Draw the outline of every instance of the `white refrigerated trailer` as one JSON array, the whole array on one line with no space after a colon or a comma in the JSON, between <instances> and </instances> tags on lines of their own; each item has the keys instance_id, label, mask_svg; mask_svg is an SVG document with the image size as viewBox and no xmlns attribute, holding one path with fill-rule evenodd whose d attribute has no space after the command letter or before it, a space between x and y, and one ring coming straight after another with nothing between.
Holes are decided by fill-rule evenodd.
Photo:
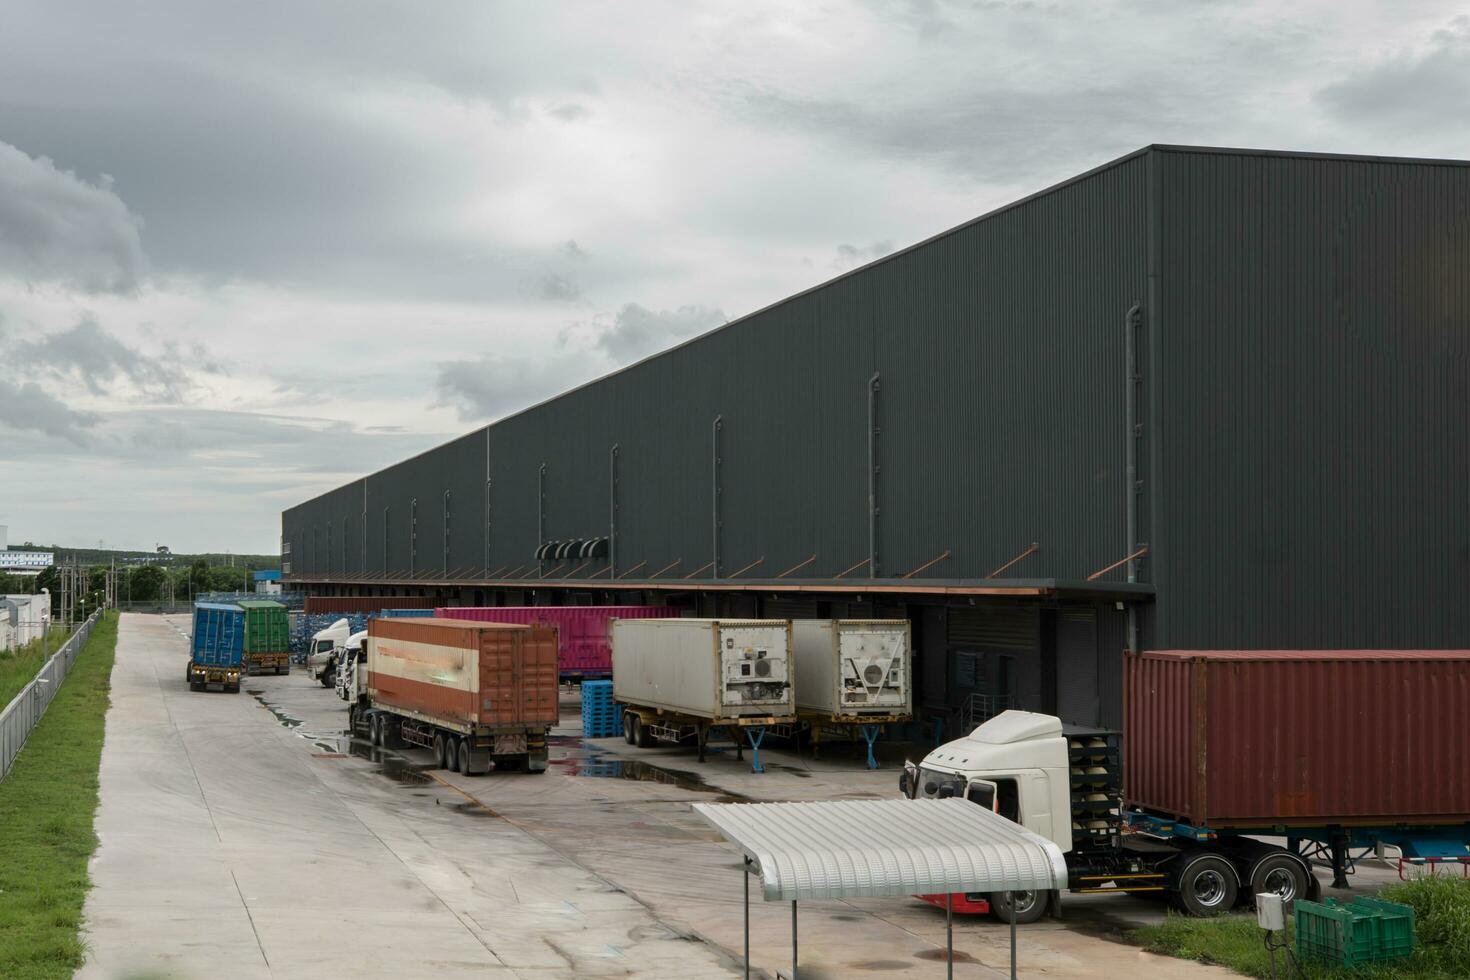
<instances>
[{"instance_id":1,"label":"white refrigerated trailer","mask_svg":"<svg viewBox=\"0 0 1470 980\"><path fill-rule=\"evenodd\" d=\"M911 629L908 620L794 620L793 643L796 667L796 706L802 721L809 727L814 752L822 741L861 739L866 744L868 768L878 768L872 747L885 725L906 722L912 718Z\"/></svg>"},{"instance_id":2,"label":"white refrigerated trailer","mask_svg":"<svg viewBox=\"0 0 1470 980\"><path fill-rule=\"evenodd\" d=\"M674 619L614 620L611 628L614 700L623 705L623 736L630 743L644 748L659 742L678 744L693 740L702 762L711 728L728 728L741 758L745 739L753 749L752 770L763 771L758 752L765 733L777 726L794 726L797 720L790 620L727 620L682 618Z\"/></svg>"}]
</instances>

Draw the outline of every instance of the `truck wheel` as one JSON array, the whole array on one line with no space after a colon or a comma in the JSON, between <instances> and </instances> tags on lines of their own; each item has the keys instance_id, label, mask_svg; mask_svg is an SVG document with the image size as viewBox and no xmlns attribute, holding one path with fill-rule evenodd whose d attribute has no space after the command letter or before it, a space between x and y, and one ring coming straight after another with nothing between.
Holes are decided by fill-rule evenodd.
<instances>
[{"instance_id":1,"label":"truck wheel","mask_svg":"<svg viewBox=\"0 0 1470 980\"><path fill-rule=\"evenodd\" d=\"M1188 914L1196 916L1211 916L1229 911L1235 905L1238 889L1234 868L1225 860L1214 856L1201 856L1188 861L1180 875L1176 892L1177 901Z\"/></svg>"},{"instance_id":2,"label":"truck wheel","mask_svg":"<svg viewBox=\"0 0 1470 980\"><path fill-rule=\"evenodd\" d=\"M633 717L633 734L635 746L639 748L646 748L650 747L652 743L652 739L646 725L644 725L640 716L635 714Z\"/></svg>"},{"instance_id":3,"label":"truck wheel","mask_svg":"<svg viewBox=\"0 0 1470 980\"><path fill-rule=\"evenodd\" d=\"M461 762L461 750L464 740L451 735L446 741L447 767L451 772L458 773L462 771Z\"/></svg>"},{"instance_id":4,"label":"truck wheel","mask_svg":"<svg viewBox=\"0 0 1470 980\"><path fill-rule=\"evenodd\" d=\"M323 672L319 679L322 687L327 688L333 688L335 678L333 673L329 670Z\"/></svg>"},{"instance_id":5,"label":"truck wheel","mask_svg":"<svg viewBox=\"0 0 1470 980\"><path fill-rule=\"evenodd\" d=\"M1289 911L1296 900L1307 896L1309 884L1306 871L1298 860L1288 854L1279 853L1267 855L1256 863L1250 874L1251 894L1275 894L1281 898L1285 909Z\"/></svg>"},{"instance_id":6,"label":"truck wheel","mask_svg":"<svg viewBox=\"0 0 1470 980\"><path fill-rule=\"evenodd\" d=\"M382 719L381 715L374 714L369 717L368 724L368 731L370 744L375 747L382 747Z\"/></svg>"},{"instance_id":7,"label":"truck wheel","mask_svg":"<svg viewBox=\"0 0 1470 980\"><path fill-rule=\"evenodd\" d=\"M1015 902L1015 921L1019 924L1026 924L1038 921L1044 915L1047 905L1048 891L1020 891L1015 893L997 892L988 894L991 914L994 918L1003 923L1010 923L1010 900L1013 895Z\"/></svg>"},{"instance_id":8,"label":"truck wheel","mask_svg":"<svg viewBox=\"0 0 1470 980\"><path fill-rule=\"evenodd\" d=\"M636 716L629 712L624 712L622 719L623 736L627 744L631 745L635 743L634 728L633 726Z\"/></svg>"},{"instance_id":9,"label":"truck wheel","mask_svg":"<svg viewBox=\"0 0 1470 980\"><path fill-rule=\"evenodd\" d=\"M473 775L471 765L469 739L462 739L458 741L455 771L460 772L466 775Z\"/></svg>"},{"instance_id":10,"label":"truck wheel","mask_svg":"<svg viewBox=\"0 0 1470 980\"><path fill-rule=\"evenodd\" d=\"M448 769L448 760L446 750L446 738L442 732L434 734L433 743L433 747L437 767L443 769Z\"/></svg>"}]
</instances>

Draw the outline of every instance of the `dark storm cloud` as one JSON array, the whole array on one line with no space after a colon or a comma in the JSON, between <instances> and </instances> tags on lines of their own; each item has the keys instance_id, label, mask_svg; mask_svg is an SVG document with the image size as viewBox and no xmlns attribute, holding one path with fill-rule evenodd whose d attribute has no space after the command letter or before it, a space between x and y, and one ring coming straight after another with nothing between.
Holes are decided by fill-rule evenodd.
<instances>
[{"instance_id":1,"label":"dark storm cloud","mask_svg":"<svg viewBox=\"0 0 1470 980\"><path fill-rule=\"evenodd\" d=\"M1427 45L1417 51L1403 51L1322 88L1317 94L1317 102L1344 125L1408 133L1416 133L1449 127L1463 135L1467 95L1470 91L1470 16L1460 16L1432 34Z\"/></svg>"},{"instance_id":2,"label":"dark storm cloud","mask_svg":"<svg viewBox=\"0 0 1470 980\"><path fill-rule=\"evenodd\" d=\"M6 143L0 143L0 274L35 282L55 282L86 291L133 291L145 265L140 233L141 223L111 188L110 177L92 183L58 167L46 156L33 157Z\"/></svg>"},{"instance_id":3,"label":"dark storm cloud","mask_svg":"<svg viewBox=\"0 0 1470 980\"><path fill-rule=\"evenodd\" d=\"M721 310L698 305L682 306L675 310L652 311L636 303L628 303L618 312L612 324L599 330L595 342L597 347L619 364L626 364L721 325L728 321Z\"/></svg>"},{"instance_id":4,"label":"dark storm cloud","mask_svg":"<svg viewBox=\"0 0 1470 980\"><path fill-rule=\"evenodd\" d=\"M87 444L87 431L98 423L99 417L93 413L73 410L58 398L43 389L33 381L18 384L0 377L0 426L18 432L35 432L79 446ZM18 458L16 442L8 439L4 456L13 460Z\"/></svg>"},{"instance_id":5,"label":"dark storm cloud","mask_svg":"<svg viewBox=\"0 0 1470 980\"><path fill-rule=\"evenodd\" d=\"M128 380L142 393L159 401L178 402L191 387L190 376L180 363L176 347L165 358L148 355L124 343L105 330L92 317L84 317L68 330L43 335L37 343L11 344L9 359L17 367L63 382L79 382L93 395L108 394L119 380ZM207 359L202 359L204 366L220 369ZM6 331L0 328L0 339L11 339Z\"/></svg>"}]
</instances>

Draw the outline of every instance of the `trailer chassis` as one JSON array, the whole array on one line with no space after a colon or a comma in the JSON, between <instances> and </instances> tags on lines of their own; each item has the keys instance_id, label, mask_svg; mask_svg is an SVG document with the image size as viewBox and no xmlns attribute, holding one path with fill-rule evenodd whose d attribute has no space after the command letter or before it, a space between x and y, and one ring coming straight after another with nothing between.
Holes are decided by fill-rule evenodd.
<instances>
[{"instance_id":1,"label":"trailer chassis","mask_svg":"<svg viewBox=\"0 0 1470 980\"><path fill-rule=\"evenodd\" d=\"M745 742L749 742L752 752L751 769L760 774L766 770L760 758L760 749L765 736L792 737L799 731L799 721L796 715L746 716L735 718L704 718L637 704L623 702L623 734L626 742L640 748L650 747L655 741L678 746L692 741L696 747L698 762L706 762L706 748L710 736L715 730L724 729L735 745L737 760L743 761Z\"/></svg>"}]
</instances>

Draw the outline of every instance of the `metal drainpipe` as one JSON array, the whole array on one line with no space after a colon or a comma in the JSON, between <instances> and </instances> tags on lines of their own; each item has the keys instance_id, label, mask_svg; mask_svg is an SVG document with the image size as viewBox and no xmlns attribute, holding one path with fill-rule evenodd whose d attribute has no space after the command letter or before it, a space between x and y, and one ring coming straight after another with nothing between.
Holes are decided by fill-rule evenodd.
<instances>
[{"instance_id":1,"label":"metal drainpipe","mask_svg":"<svg viewBox=\"0 0 1470 980\"><path fill-rule=\"evenodd\" d=\"M541 548L545 543L546 534L545 527L545 513L546 495L545 484L547 469L547 463L541 462L538 472L538 538L537 553L538 577L544 577L544 561L541 557Z\"/></svg>"},{"instance_id":2,"label":"metal drainpipe","mask_svg":"<svg viewBox=\"0 0 1470 980\"><path fill-rule=\"evenodd\" d=\"M617 469L620 450L619 444L612 444L609 456L609 490L610 498L608 550L609 566L609 580L616 579L617 520L618 502L618 474Z\"/></svg>"},{"instance_id":3,"label":"metal drainpipe","mask_svg":"<svg viewBox=\"0 0 1470 980\"><path fill-rule=\"evenodd\" d=\"M720 577L721 504L721 433L723 425L723 415L717 415L712 423L712 577L718 581Z\"/></svg>"},{"instance_id":4,"label":"metal drainpipe","mask_svg":"<svg viewBox=\"0 0 1470 980\"><path fill-rule=\"evenodd\" d=\"M879 372L875 371L868 382L868 416L869 430L868 448L869 452L868 483L869 529L869 553L868 570L869 578L877 578L879 561L878 550L878 476L879 472L878 455L878 398L881 385Z\"/></svg>"},{"instance_id":5,"label":"metal drainpipe","mask_svg":"<svg viewBox=\"0 0 1470 980\"><path fill-rule=\"evenodd\" d=\"M1140 488L1138 477L1138 451L1141 438L1141 427L1138 421L1138 406L1142 378L1138 369L1137 332L1141 319L1141 305L1135 301L1125 316L1126 408L1126 462L1126 553L1131 554L1137 551L1139 498ZM1127 649L1137 651L1138 637L1136 605L1130 601L1127 605ZM1137 559L1129 558L1126 577L1129 583L1137 583Z\"/></svg>"}]
</instances>

